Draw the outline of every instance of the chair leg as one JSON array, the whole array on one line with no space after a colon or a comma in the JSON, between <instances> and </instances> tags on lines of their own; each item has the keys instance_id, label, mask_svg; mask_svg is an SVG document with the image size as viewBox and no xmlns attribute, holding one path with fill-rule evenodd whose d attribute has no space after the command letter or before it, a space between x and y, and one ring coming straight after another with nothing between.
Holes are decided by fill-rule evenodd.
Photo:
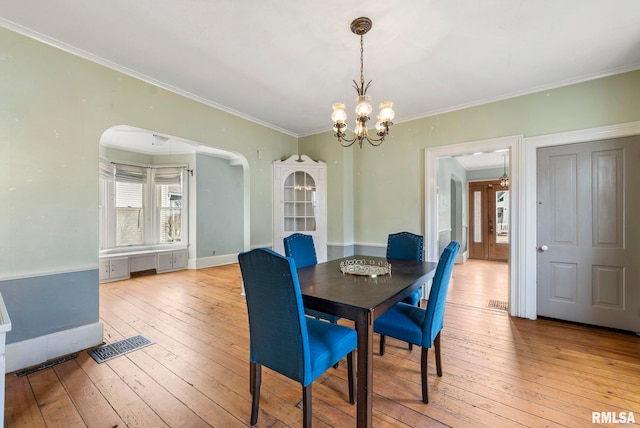
<instances>
[{"instance_id":1,"label":"chair leg","mask_svg":"<svg viewBox=\"0 0 640 428\"><path fill-rule=\"evenodd\" d=\"M334 369L338 369L339 367L339 362L336 362L333 366ZM337 324L337 321L333 320L335 321L330 321L332 322L330 323Z\"/></svg>"},{"instance_id":2,"label":"chair leg","mask_svg":"<svg viewBox=\"0 0 640 428\"><path fill-rule=\"evenodd\" d=\"M434 340L434 346L436 362L437 374L438 377L442 377L443 374L442 369L441 359L440 342L440 331L436 336Z\"/></svg>"},{"instance_id":3,"label":"chair leg","mask_svg":"<svg viewBox=\"0 0 640 428\"><path fill-rule=\"evenodd\" d=\"M422 395L422 401L428 405L428 394L427 371L428 348L422 347L421 354L421 373Z\"/></svg>"},{"instance_id":4,"label":"chair leg","mask_svg":"<svg viewBox=\"0 0 640 428\"><path fill-rule=\"evenodd\" d=\"M254 363L250 363L250 390L252 394L252 401L251 420L250 425L252 426L256 424L257 422L259 411L260 385L261 387L261 365Z\"/></svg>"},{"instance_id":5,"label":"chair leg","mask_svg":"<svg viewBox=\"0 0 640 428\"><path fill-rule=\"evenodd\" d=\"M381 356L384 355L385 341L385 335L380 335L380 354Z\"/></svg>"},{"instance_id":6,"label":"chair leg","mask_svg":"<svg viewBox=\"0 0 640 428\"><path fill-rule=\"evenodd\" d=\"M303 387L303 428L311 428L312 424L312 384L308 384L310 385Z\"/></svg>"},{"instance_id":7,"label":"chair leg","mask_svg":"<svg viewBox=\"0 0 640 428\"><path fill-rule=\"evenodd\" d=\"M349 404L355 404L356 388L355 390L356 382L355 384L356 379L355 374L353 358L353 351L347 355L348 378L349 390Z\"/></svg>"},{"instance_id":8,"label":"chair leg","mask_svg":"<svg viewBox=\"0 0 640 428\"><path fill-rule=\"evenodd\" d=\"M411 343L408 344L408 348L411 352L413 349L413 344ZM421 306L421 300L420 298L416 304L416 305L419 309Z\"/></svg>"}]
</instances>

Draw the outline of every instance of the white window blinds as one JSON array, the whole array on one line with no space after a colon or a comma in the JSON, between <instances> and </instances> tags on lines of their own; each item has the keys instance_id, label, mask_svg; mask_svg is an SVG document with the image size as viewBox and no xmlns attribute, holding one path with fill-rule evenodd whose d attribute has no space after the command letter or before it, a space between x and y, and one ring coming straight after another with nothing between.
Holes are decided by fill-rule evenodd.
<instances>
[{"instance_id":1,"label":"white window blinds","mask_svg":"<svg viewBox=\"0 0 640 428\"><path fill-rule=\"evenodd\" d=\"M115 177L117 182L126 183L132 183L147 184L147 168L135 166L123 165L118 164L116 167Z\"/></svg>"}]
</instances>

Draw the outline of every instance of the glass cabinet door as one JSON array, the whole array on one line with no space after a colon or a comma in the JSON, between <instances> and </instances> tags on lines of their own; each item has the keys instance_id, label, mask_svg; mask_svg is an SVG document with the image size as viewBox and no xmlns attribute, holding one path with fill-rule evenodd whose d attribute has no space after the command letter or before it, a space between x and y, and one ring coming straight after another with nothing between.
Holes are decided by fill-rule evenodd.
<instances>
[{"instance_id":1,"label":"glass cabinet door","mask_svg":"<svg viewBox=\"0 0 640 428\"><path fill-rule=\"evenodd\" d=\"M315 181L309 174L303 171L297 171L288 175L284 183L284 232L295 232L316 231L317 190Z\"/></svg>"}]
</instances>

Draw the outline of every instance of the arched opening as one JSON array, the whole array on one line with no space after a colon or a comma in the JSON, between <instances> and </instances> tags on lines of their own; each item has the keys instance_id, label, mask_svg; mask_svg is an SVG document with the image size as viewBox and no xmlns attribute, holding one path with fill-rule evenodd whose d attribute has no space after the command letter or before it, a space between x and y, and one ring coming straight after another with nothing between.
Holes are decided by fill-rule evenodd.
<instances>
[{"instance_id":1,"label":"arched opening","mask_svg":"<svg viewBox=\"0 0 640 428\"><path fill-rule=\"evenodd\" d=\"M103 264L117 257L128 257L129 270L110 279L120 279L136 269L174 270L178 268L197 268L221 265L235 262L237 254L249 248L249 198L248 161L240 154L215 148L178 137L129 126L121 125L107 129L100 138L100 268L111 269ZM160 262L161 254L166 255L169 265ZM133 238L126 234L135 231ZM132 239L121 239L125 235Z\"/></svg>"}]
</instances>

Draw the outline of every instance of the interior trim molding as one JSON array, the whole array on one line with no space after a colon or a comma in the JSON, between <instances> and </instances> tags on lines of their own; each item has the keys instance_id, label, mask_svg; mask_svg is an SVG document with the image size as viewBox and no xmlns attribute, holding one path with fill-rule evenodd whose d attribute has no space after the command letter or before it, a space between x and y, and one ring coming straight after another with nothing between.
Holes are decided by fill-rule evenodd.
<instances>
[{"instance_id":1,"label":"interior trim molding","mask_svg":"<svg viewBox=\"0 0 640 428\"><path fill-rule=\"evenodd\" d=\"M166 83L121 65L68 44L59 40L34 31L21 25L0 17L0 25L5 28L12 31L63 51L129 76L153 85L192 100L232 115L290 136L296 138L301 138L297 134L264 121L240 112Z\"/></svg>"},{"instance_id":2,"label":"interior trim molding","mask_svg":"<svg viewBox=\"0 0 640 428\"><path fill-rule=\"evenodd\" d=\"M100 321L95 323L86 325L18 342L7 344L5 353L6 361L5 374L18 370L45 362L51 359L66 355L99 345L103 342L104 327Z\"/></svg>"},{"instance_id":3,"label":"interior trim molding","mask_svg":"<svg viewBox=\"0 0 640 428\"><path fill-rule=\"evenodd\" d=\"M238 254L226 254L226 255L203 257L195 259L189 259L187 267L189 269L199 269L226 265L233 264L238 262Z\"/></svg>"},{"instance_id":4,"label":"interior trim molding","mask_svg":"<svg viewBox=\"0 0 640 428\"><path fill-rule=\"evenodd\" d=\"M539 148L630 136L635 135L640 135L640 121L617 124L559 133L543 135L524 139L523 174L524 180L523 209L527 216L524 225L524 240L526 244L523 248L523 259L524 263L522 267L524 284L524 288L527 298L529 318L535 319L537 315L537 208L536 200L537 184L537 149Z\"/></svg>"},{"instance_id":5,"label":"interior trim molding","mask_svg":"<svg viewBox=\"0 0 640 428\"><path fill-rule=\"evenodd\" d=\"M437 186L438 158L465 155L477 152L489 152L502 149L509 149L510 203L510 226L512 231L509 252L509 311L512 316L531 318L531 314L529 310L529 296L526 292L521 257L524 251L525 240L524 230L521 226L524 214L521 194L523 185L521 178L521 174L523 163L523 135L513 135L489 139L429 148L425 149L425 260L438 260L439 256L438 239L439 222L438 217L438 191Z\"/></svg>"},{"instance_id":6,"label":"interior trim molding","mask_svg":"<svg viewBox=\"0 0 640 428\"><path fill-rule=\"evenodd\" d=\"M537 280L536 276L537 260L537 211L536 206L537 152L538 148L636 135L640 135L640 121L617 124L543 135L525 138L519 135L425 149L425 214L426 256L428 260L438 260L437 233L438 229L437 192L437 158L505 148L510 148L511 209L512 237L510 249L510 265L509 282L510 286L509 311L511 315L532 319L537 319Z\"/></svg>"}]
</instances>

